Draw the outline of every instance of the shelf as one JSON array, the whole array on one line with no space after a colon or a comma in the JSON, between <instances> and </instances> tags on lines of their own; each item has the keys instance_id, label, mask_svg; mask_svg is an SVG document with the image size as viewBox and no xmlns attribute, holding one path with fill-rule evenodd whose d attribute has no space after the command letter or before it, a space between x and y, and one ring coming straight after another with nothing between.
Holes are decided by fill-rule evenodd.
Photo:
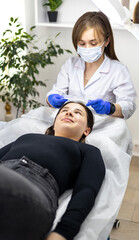
<instances>
[{"instance_id":1,"label":"shelf","mask_svg":"<svg viewBox=\"0 0 139 240\"><path fill-rule=\"evenodd\" d=\"M51 23L48 22L44 23L38 23L37 26L48 27L63 28L73 28L74 24L75 23L62 23L56 22L58 23ZM126 30L122 25L114 24L110 24L112 25L112 29L117 30Z\"/></svg>"},{"instance_id":2,"label":"shelf","mask_svg":"<svg viewBox=\"0 0 139 240\"><path fill-rule=\"evenodd\" d=\"M59 28L57 27L61 28L59 27L66 28L73 28L74 24L75 23L61 23L63 22L59 23L60 22L52 23L47 22L45 23L38 23L37 26L43 26L50 27L54 27Z\"/></svg>"},{"instance_id":3,"label":"shelf","mask_svg":"<svg viewBox=\"0 0 139 240\"><path fill-rule=\"evenodd\" d=\"M82 4L80 0L64 0L62 4L58 9L58 16L57 23L49 23L47 12L47 10L50 10L46 7L43 7L44 0L35 0L35 22L36 26L58 27L61 27L72 28L74 24L81 15L88 11L96 11L97 9L94 5L91 0L82 0ZM78 8L78 12L77 10Z\"/></svg>"},{"instance_id":4,"label":"shelf","mask_svg":"<svg viewBox=\"0 0 139 240\"><path fill-rule=\"evenodd\" d=\"M35 0L35 22L36 26L62 28L73 28L74 25L78 18L83 14L88 11L98 11L98 10L91 0L82 0L82 4L80 0L64 0L62 4L58 9L58 19L56 23L50 23L48 19L47 12L47 8L43 7L43 0ZM114 24L116 23L111 23L113 29L120 30L125 30L125 29L122 25ZM78 12L77 10L78 8Z\"/></svg>"}]
</instances>

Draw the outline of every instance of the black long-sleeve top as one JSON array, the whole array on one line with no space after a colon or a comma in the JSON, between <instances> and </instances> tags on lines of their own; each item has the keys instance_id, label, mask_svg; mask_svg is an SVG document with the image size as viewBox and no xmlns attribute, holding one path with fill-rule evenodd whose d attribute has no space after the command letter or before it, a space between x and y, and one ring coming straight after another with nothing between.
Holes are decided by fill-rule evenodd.
<instances>
[{"instance_id":1,"label":"black long-sleeve top","mask_svg":"<svg viewBox=\"0 0 139 240\"><path fill-rule=\"evenodd\" d=\"M105 174L105 168L103 160L100 151L95 147L91 145L78 142L67 138L47 135L39 134L25 134L13 142L0 149L0 160L5 161L3 160L17 159L25 156L43 167L48 169L58 183L60 194L64 193L68 189L73 188L73 192L72 197L64 214L61 220L56 227L54 231L64 236L68 240L72 240L79 231L81 225L84 220L92 208L95 202L95 199L99 191L103 181Z\"/></svg>"}]
</instances>

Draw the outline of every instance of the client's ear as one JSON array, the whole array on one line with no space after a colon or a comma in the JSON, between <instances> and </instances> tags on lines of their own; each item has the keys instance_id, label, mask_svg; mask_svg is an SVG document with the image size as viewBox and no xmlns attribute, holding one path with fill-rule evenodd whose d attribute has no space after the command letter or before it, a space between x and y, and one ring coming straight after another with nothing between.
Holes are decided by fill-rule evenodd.
<instances>
[{"instance_id":1,"label":"client's ear","mask_svg":"<svg viewBox=\"0 0 139 240\"><path fill-rule=\"evenodd\" d=\"M86 136L88 136L90 134L91 130L92 129L88 127L84 132L83 134Z\"/></svg>"}]
</instances>

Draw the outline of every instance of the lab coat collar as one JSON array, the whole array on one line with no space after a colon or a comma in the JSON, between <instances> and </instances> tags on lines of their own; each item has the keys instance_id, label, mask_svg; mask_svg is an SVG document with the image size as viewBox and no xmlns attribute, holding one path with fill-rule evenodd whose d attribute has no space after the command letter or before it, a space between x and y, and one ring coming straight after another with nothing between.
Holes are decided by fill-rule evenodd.
<instances>
[{"instance_id":1,"label":"lab coat collar","mask_svg":"<svg viewBox=\"0 0 139 240\"><path fill-rule=\"evenodd\" d=\"M108 73L110 69L110 58L105 55L104 56L104 60L98 69L98 72L101 73ZM84 60L82 60L79 56L79 61L76 62L75 67L85 70L85 64Z\"/></svg>"},{"instance_id":2,"label":"lab coat collar","mask_svg":"<svg viewBox=\"0 0 139 240\"><path fill-rule=\"evenodd\" d=\"M107 74L109 72L110 68L110 60L105 54L104 56L104 60L100 66L94 74L84 88L84 73L85 67L85 63L79 56L79 60L76 62L75 67L80 71L77 71L79 83L80 88L82 93L84 93L84 89L86 88L96 81L100 79L102 73L103 74Z\"/></svg>"},{"instance_id":3,"label":"lab coat collar","mask_svg":"<svg viewBox=\"0 0 139 240\"><path fill-rule=\"evenodd\" d=\"M110 58L105 55L104 56L104 60L98 69L100 73L104 73L107 74L110 70Z\"/></svg>"}]
</instances>

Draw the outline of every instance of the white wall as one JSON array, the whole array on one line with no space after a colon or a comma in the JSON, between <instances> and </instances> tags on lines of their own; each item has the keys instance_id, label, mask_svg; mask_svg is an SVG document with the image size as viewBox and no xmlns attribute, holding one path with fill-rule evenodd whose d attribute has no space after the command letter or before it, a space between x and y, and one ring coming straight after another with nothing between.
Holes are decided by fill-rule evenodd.
<instances>
[{"instance_id":1,"label":"white wall","mask_svg":"<svg viewBox=\"0 0 139 240\"><path fill-rule=\"evenodd\" d=\"M139 145L139 128L138 124L139 120L139 110L138 106L139 100L139 43L132 34L125 30L121 30L121 31L116 30L114 31L115 43L116 50L119 60L120 58L120 61L127 65L130 72L137 95L137 99L136 104L137 102L137 107L136 111L132 117L128 120L127 119L127 123L132 134L134 142L138 143Z\"/></svg>"},{"instance_id":2,"label":"white wall","mask_svg":"<svg viewBox=\"0 0 139 240\"><path fill-rule=\"evenodd\" d=\"M133 35L126 30L114 30L115 46L118 57L123 63L127 65L132 77L133 82L138 95L139 92L139 82L138 77L139 79L139 41L137 41ZM4 28L4 27L8 22L10 16L20 17L22 23L26 25L27 31L31 26L35 24L34 7L34 0L6 0L1 4L0 13L0 34ZM36 32L40 38L39 45L41 47L45 46L43 44L49 35L54 36L59 32L61 33L57 40L63 48L67 48L73 51L73 54L75 54L74 47L73 49L71 38L72 28L59 28L41 27L37 27ZM39 88L40 94L40 101L43 103L47 91L49 91L56 80L56 77L59 71L61 66L70 55L66 54L54 60L55 65L46 67L46 69L40 71L39 79L46 80L47 88ZM138 107L135 113L127 122L133 138L135 142L139 143L138 123L139 121L139 110ZM4 104L0 103L0 119L4 119L5 110L3 109L3 105ZM68 11L72 13L72 3L69 7ZM10 11L7 12L7 7L10 3ZM137 98L137 103L139 102L139 98ZM14 114L14 108L12 108Z\"/></svg>"},{"instance_id":3,"label":"white wall","mask_svg":"<svg viewBox=\"0 0 139 240\"><path fill-rule=\"evenodd\" d=\"M14 18L18 17L20 18L20 22L25 26L25 5L24 0L5 0L0 2L1 3L0 12L0 37L2 33L8 26L8 22L9 24L10 17L16 17Z\"/></svg>"}]
</instances>

